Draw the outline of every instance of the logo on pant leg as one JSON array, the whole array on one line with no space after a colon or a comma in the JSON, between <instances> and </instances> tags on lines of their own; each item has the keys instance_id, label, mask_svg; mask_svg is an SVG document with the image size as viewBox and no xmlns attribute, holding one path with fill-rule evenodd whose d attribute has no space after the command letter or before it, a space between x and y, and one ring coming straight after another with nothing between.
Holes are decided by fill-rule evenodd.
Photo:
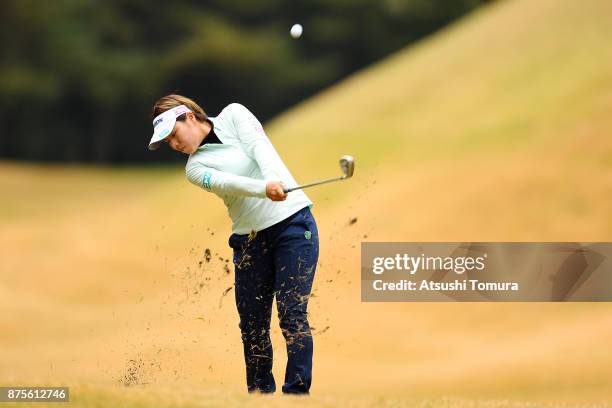
<instances>
[{"instance_id":1,"label":"logo on pant leg","mask_svg":"<svg viewBox=\"0 0 612 408\"><path fill-rule=\"evenodd\" d=\"M309 240L310 239L312 234L311 231L308 230L304 232L304 234L305 238Z\"/></svg>"}]
</instances>

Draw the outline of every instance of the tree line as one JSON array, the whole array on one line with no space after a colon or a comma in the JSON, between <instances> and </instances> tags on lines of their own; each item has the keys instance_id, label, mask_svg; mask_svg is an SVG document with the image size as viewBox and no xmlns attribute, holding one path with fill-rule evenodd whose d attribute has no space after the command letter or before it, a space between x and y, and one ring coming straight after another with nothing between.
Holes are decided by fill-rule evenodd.
<instances>
[{"instance_id":1,"label":"tree line","mask_svg":"<svg viewBox=\"0 0 612 408\"><path fill-rule=\"evenodd\" d=\"M150 115L152 105L159 97L172 92L182 93L198 101L210 115L216 115L226 104L236 101L252 107L262 122L357 70L429 34L482 4L486 0L209 0L205 1L183 0L158 2L141 0L96 1L92 0L4 0L0 17L0 114L3 131L0 137L0 157L40 161L119 163L183 160L179 153L164 148L151 155L146 148L152 129ZM305 32L298 40L289 36L289 29L294 22L302 24Z\"/></svg>"}]
</instances>

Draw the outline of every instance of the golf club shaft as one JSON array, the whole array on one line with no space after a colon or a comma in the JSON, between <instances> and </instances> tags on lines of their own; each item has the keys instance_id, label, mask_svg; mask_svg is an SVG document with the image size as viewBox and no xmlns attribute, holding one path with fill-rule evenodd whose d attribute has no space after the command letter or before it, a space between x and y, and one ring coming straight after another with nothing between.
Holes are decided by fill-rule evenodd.
<instances>
[{"instance_id":1,"label":"golf club shaft","mask_svg":"<svg viewBox=\"0 0 612 408\"><path fill-rule=\"evenodd\" d=\"M344 176L339 176L341 177L337 177L321 181L311 183L300 186L293 187L291 188L285 188L283 189L285 193L291 192L291 191L304 188L322 184L335 181L341 180L345 178Z\"/></svg>"}]
</instances>

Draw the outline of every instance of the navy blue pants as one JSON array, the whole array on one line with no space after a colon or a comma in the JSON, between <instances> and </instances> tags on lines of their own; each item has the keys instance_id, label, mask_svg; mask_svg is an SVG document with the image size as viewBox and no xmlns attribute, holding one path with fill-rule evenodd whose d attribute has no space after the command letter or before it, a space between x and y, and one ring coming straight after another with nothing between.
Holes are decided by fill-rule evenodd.
<instances>
[{"instance_id":1,"label":"navy blue pants","mask_svg":"<svg viewBox=\"0 0 612 408\"><path fill-rule=\"evenodd\" d=\"M319 254L319 240L317 226L309 207L305 207L284 220L260 231L249 234L231 234L228 245L234 250L235 280L235 298L240 320L239 324L243 344L248 392L272 393L277 389L272 371L273 363L273 352L270 337L272 303L275 295L280 327L286 342L288 360L282 392L290 394L309 394L312 378L313 341L307 315L307 307Z\"/></svg>"}]
</instances>

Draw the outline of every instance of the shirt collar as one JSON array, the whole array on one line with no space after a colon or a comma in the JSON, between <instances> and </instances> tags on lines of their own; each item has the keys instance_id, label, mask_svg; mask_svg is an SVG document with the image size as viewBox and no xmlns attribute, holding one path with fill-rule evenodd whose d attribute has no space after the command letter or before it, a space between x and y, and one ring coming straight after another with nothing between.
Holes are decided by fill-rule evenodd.
<instances>
[{"instance_id":1,"label":"shirt collar","mask_svg":"<svg viewBox=\"0 0 612 408\"><path fill-rule=\"evenodd\" d=\"M199 148L205 145L205 144L214 143L221 143L221 142L218 138L218 137L214 131L214 122L208 116L205 120L211 125L211 129L209 133L203 140L199 146Z\"/></svg>"}]
</instances>

